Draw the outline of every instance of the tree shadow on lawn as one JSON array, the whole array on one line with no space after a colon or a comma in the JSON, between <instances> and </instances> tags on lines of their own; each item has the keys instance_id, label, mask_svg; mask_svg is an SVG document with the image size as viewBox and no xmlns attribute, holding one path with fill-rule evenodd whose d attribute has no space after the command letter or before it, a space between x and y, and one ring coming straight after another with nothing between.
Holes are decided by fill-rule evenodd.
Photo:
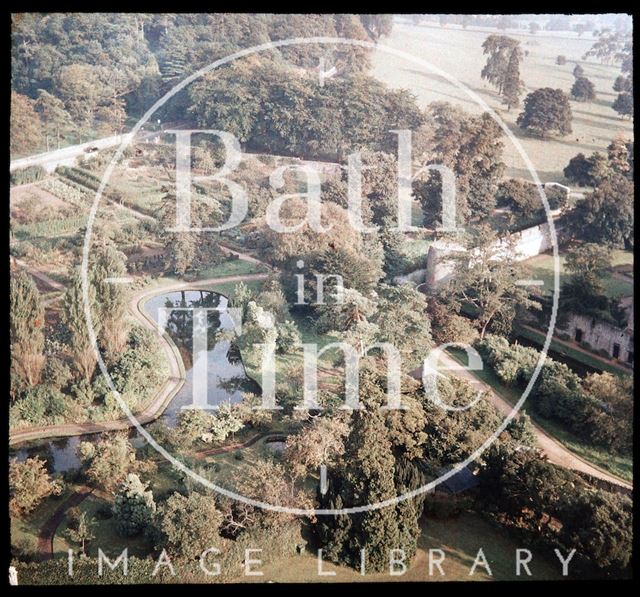
<instances>
[{"instance_id":1,"label":"tree shadow on lawn","mask_svg":"<svg viewBox=\"0 0 640 597\"><path fill-rule=\"evenodd\" d=\"M572 121L574 123L582 124L582 125L605 130L612 131L617 131L622 128L614 123L602 123L598 122L594 119L592 119L581 117L576 117L574 114ZM574 113L578 111L574 111Z\"/></svg>"},{"instance_id":2,"label":"tree shadow on lawn","mask_svg":"<svg viewBox=\"0 0 640 597\"><path fill-rule=\"evenodd\" d=\"M613 115L601 114L595 115L592 113L587 111L571 109L574 114L583 114L592 118L596 118L616 121L622 125L622 124L626 122L628 123L631 122L622 118L618 115Z\"/></svg>"},{"instance_id":3,"label":"tree shadow on lawn","mask_svg":"<svg viewBox=\"0 0 640 597\"><path fill-rule=\"evenodd\" d=\"M551 136L544 139L534 135L532 135L523 130L514 123L507 122L505 121L510 130L517 139L522 140L535 140L550 143L556 143L571 146L576 148L577 152L580 150L587 151L597 151L603 149L599 146L577 142L573 133L564 137L556 136Z\"/></svg>"}]
</instances>

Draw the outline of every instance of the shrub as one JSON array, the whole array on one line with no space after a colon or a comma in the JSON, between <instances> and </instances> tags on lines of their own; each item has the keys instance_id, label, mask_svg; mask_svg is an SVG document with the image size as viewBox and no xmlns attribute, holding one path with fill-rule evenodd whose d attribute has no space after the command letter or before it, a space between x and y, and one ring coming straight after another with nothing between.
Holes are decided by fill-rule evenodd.
<instances>
[{"instance_id":1,"label":"shrub","mask_svg":"<svg viewBox=\"0 0 640 597\"><path fill-rule=\"evenodd\" d=\"M558 55L556 59L556 64L559 65L565 65L567 61L566 58L566 56L562 55Z\"/></svg>"},{"instance_id":2,"label":"shrub","mask_svg":"<svg viewBox=\"0 0 640 597\"><path fill-rule=\"evenodd\" d=\"M47 173L43 167L39 165L31 166L21 169L17 169L10 173L10 186L16 186L33 183L43 179L47 176Z\"/></svg>"},{"instance_id":3,"label":"shrub","mask_svg":"<svg viewBox=\"0 0 640 597\"><path fill-rule=\"evenodd\" d=\"M66 182L57 177L49 177L42 181L42 182L39 186L53 195L66 201L81 205L88 200L89 194L85 188L76 183Z\"/></svg>"}]
</instances>

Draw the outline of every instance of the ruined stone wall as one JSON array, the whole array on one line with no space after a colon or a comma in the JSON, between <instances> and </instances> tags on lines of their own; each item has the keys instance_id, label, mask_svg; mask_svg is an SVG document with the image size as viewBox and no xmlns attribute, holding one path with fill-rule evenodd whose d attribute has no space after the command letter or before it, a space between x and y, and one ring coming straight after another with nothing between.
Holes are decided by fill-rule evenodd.
<instances>
[{"instance_id":1,"label":"ruined stone wall","mask_svg":"<svg viewBox=\"0 0 640 597\"><path fill-rule=\"evenodd\" d=\"M567 334L570 340L588 344L593 351L605 350L610 358L614 356L614 344L619 345L619 354L618 359L623 362L630 362L629 352L633 355L634 350L633 343L633 330L629 328L623 329L614 326L606 322L598 321L589 316L574 314L569 316L568 322L559 332Z\"/></svg>"}]
</instances>

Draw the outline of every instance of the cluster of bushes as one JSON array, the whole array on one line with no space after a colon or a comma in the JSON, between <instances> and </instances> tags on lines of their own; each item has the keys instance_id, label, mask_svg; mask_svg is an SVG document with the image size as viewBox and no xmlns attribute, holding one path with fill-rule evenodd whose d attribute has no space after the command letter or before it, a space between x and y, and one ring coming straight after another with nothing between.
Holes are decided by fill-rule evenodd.
<instances>
[{"instance_id":1,"label":"cluster of bushes","mask_svg":"<svg viewBox=\"0 0 640 597\"><path fill-rule=\"evenodd\" d=\"M15 170L10 173L10 186L17 186L36 182L45 178L47 174L44 168L40 165L37 165Z\"/></svg>"},{"instance_id":2,"label":"cluster of bushes","mask_svg":"<svg viewBox=\"0 0 640 597\"><path fill-rule=\"evenodd\" d=\"M538 378L529 396L528 400L535 412L548 419L558 422L577 436L595 444L624 453L631 451L632 432L627 420L628 416L627 409L632 400L632 395L626 387L626 382L612 376L608 383L611 393L605 397L600 391L590 391L602 377L594 374L583 380L564 364L547 357ZM490 366L505 384L523 389L530 380L540 356L539 352L532 348L510 343L503 337L489 335L477 345L484 362Z\"/></svg>"},{"instance_id":3,"label":"cluster of bushes","mask_svg":"<svg viewBox=\"0 0 640 597\"><path fill-rule=\"evenodd\" d=\"M41 384L21 389L10 407L10 425L12 429L28 426L59 424L66 422L79 422L87 419L95 421L109 419L121 413L121 409L101 373L97 370L92 381L74 378L68 365L54 355L48 355ZM109 368L114 384L129 407L134 410L142 405L156 390L165 377L165 367L152 333L137 326L131 331L127 347Z\"/></svg>"},{"instance_id":4,"label":"cluster of bushes","mask_svg":"<svg viewBox=\"0 0 640 597\"><path fill-rule=\"evenodd\" d=\"M531 451L511 451L503 444L494 444L484 456L484 464L479 473L479 493L485 511L494 519L520 534L524 543L548 549L559 549L565 558L572 549L576 550L569 569L575 576L578 571L598 569L606 574L624 572L630 565L632 542L632 502L629 497L596 489L589 485L579 476L570 470L551 465Z\"/></svg>"},{"instance_id":5,"label":"cluster of bushes","mask_svg":"<svg viewBox=\"0 0 640 597\"><path fill-rule=\"evenodd\" d=\"M57 558L41 562L25 562L15 559L10 563L17 568L19 584L30 585L113 585L183 583L229 582L242 577L245 549L261 549L262 551L253 555L263 563L259 566L255 564L254 569L258 570L281 559L290 558L298 554L298 547L306 542L301 536L300 524L296 522L275 528L254 527L241 534L237 540L232 541L221 539L218 547L222 553L210 556L208 565L211 570L215 562L220 565L220 574L214 577L206 576L197 560L183 561L172 559L176 575L172 575L167 566L160 566L157 572L154 576L158 555L144 558L129 556L126 577L123 573L122 563L112 571L108 565L103 565L103 576L98 576L98 561L96 557L74 558L73 576L69 576L67 558ZM121 550L109 550L105 549L106 555L113 561L120 555Z\"/></svg>"},{"instance_id":6,"label":"cluster of bushes","mask_svg":"<svg viewBox=\"0 0 640 597\"><path fill-rule=\"evenodd\" d=\"M75 217L57 218L55 219L17 225L12 227L12 234L19 240L26 238L37 236L60 236L74 233L86 224L86 217L82 216L73 216Z\"/></svg>"},{"instance_id":7,"label":"cluster of bushes","mask_svg":"<svg viewBox=\"0 0 640 597\"><path fill-rule=\"evenodd\" d=\"M92 173L86 171L79 168L64 166L58 166L56 169L56 173L76 183L92 190L97 191L101 184L101 179ZM122 193L112 188L107 185L103 192L103 196L111 200L122 202L123 198Z\"/></svg>"}]
</instances>

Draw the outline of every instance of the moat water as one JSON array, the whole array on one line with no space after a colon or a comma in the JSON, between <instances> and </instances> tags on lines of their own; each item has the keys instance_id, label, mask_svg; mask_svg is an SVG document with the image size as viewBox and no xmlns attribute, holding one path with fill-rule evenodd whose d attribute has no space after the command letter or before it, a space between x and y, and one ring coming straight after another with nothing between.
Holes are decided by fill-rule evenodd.
<instances>
[{"instance_id":1,"label":"moat water","mask_svg":"<svg viewBox=\"0 0 640 597\"><path fill-rule=\"evenodd\" d=\"M235 324L226 310L227 298L220 294L203 290L187 290L164 293L148 299L143 308L156 322L163 321L163 326L178 348L185 367L185 382L158 419L170 427L175 427L182 408L193 403L193 379L192 356L193 320L192 311L182 310L197 307L221 310L207 312L207 402L211 405L218 405L225 402L236 403L242 399L242 393L248 391L259 392L257 384L247 376L240 355L228 339L217 334L225 330L231 333ZM78 444L83 441L98 441L103 434L55 438L24 443L10 450L10 456L22 460L36 455L46 460L52 472L63 472L80 467L80 463L76 451ZM136 447L143 447L146 441L134 427L129 433L132 445ZM170 307L178 310L169 311Z\"/></svg>"}]
</instances>

